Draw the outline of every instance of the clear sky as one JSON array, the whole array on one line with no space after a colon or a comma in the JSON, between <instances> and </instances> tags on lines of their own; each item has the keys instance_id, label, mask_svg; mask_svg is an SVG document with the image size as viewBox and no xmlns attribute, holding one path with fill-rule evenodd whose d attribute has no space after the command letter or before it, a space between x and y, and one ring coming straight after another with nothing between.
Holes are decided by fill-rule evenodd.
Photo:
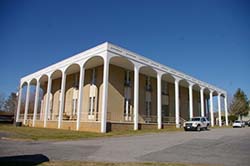
<instances>
[{"instance_id":1,"label":"clear sky","mask_svg":"<svg viewBox=\"0 0 250 166\"><path fill-rule=\"evenodd\" d=\"M170 1L166 0L116 0L112 1L106 0L83 0L79 1L75 0L70 0L66 1L60 0L0 0L0 91L8 96L10 92L16 91L20 78L25 75L29 74L106 41L116 44L154 60L224 89L228 91L229 95L233 94L237 88L242 88L250 98L250 1L236 0L233 1L229 0L199 0L195 1L183 0L174 0Z\"/></svg>"}]
</instances>

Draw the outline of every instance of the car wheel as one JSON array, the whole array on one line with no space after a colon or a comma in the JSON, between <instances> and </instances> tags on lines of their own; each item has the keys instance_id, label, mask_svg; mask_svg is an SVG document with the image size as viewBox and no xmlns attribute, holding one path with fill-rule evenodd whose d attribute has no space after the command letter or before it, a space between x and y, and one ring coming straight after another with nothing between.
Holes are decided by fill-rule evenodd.
<instances>
[{"instance_id":1,"label":"car wheel","mask_svg":"<svg viewBox=\"0 0 250 166\"><path fill-rule=\"evenodd\" d=\"M201 127L199 126L197 126L197 131L201 132L199 131L201 131Z\"/></svg>"}]
</instances>

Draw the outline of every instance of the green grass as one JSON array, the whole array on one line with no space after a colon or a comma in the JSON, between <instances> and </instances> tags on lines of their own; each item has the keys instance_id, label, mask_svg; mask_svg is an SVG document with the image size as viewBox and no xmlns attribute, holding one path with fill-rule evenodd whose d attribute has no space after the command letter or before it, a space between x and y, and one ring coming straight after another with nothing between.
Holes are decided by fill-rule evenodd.
<instances>
[{"instance_id":1,"label":"green grass","mask_svg":"<svg viewBox=\"0 0 250 166\"><path fill-rule=\"evenodd\" d=\"M214 129L213 128L217 129L224 128L232 128L232 126L230 125L228 126L224 125L220 127L221 126L215 125L215 126L210 128Z\"/></svg>"},{"instance_id":2,"label":"green grass","mask_svg":"<svg viewBox=\"0 0 250 166\"><path fill-rule=\"evenodd\" d=\"M101 162L94 162L76 161L54 161L50 162L42 163L43 166L73 166L71 165L78 166L209 166L206 164L194 164L176 163L172 163L154 162L127 162L119 163Z\"/></svg>"},{"instance_id":3,"label":"green grass","mask_svg":"<svg viewBox=\"0 0 250 166\"><path fill-rule=\"evenodd\" d=\"M16 127L12 125L4 125L0 124L0 132L2 132L6 133L8 138L20 139L37 140L71 140L85 138L101 137L102 135L101 133L85 132L81 132L65 130L42 128L22 127Z\"/></svg>"},{"instance_id":4,"label":"green grass","mask_svg":"<svg viewBox=\"0 0 250 166\"><path fill-rule=\"evenodd\" d=\"M80 131L76 131L57 129L42 128L22 127L16 127L12 125L2 124L0 124L0 133L3 133L4 137L21 140L70 140L85 139L96 138L105 137L124 136L139 135L149 133L158 133L172 131L182 131L182 129L177 129L174 127L169 127L165 129L160 130L154 129L147 129L135 131L131 130L123 131L116 131L103 134L101 133L88 132Z\"/></svg>"}]
</instances>

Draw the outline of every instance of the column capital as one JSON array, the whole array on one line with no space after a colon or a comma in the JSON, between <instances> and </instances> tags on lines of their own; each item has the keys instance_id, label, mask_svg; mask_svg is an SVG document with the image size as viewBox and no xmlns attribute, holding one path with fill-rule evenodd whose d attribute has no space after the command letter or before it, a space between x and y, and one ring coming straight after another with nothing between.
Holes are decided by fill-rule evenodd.
<instances>
[{"instance_id":1,"label":"column capital","mask_svg":"<svg viewBox=\"0 0 250 166\"><path fill-rule=\"evenodd\" d=\"M51 78L53 71L49 72L45 74L48 76L48 79L52 79Z\"/></svg>"},{"instance_id":2,"label":"column capital","mask_svg":"<svg viewBox=\"0 0 250 166\"><path fill-rule=\"evenodd\" d=\"M178 82L182 80L183 79L177 76L172 75L172 76L175 80L175 82L180 83Z\"/></svg>"},{"instance_id":3,"label":"column capital","mask_svg":"<svg viewBox=\"0 0 250 166\"><path fill-rule=\"evenodd\" d=\"M69 66L70 65L66 66L62 67L64 68L60 68L60 71L63 73L61 74L66 74L66 70Z\"/></svg>"},{"instance_id":4,"label":"column capital","mask_svg":"<svg viewBox=\"0 0 250 166\"><path fill-rule=\"evenodd\" d=\"M189 87L192 87L196 84L190 81L187 81L189 85Z\"/></svg>"},{"instance_id":5,"label":"column capital","mask_svg":"<svg viewBox=\"0 0 250 166\"><path fill-rule=\"evenodd\" d=\"M200 90L203 91L204 91L205 87L204 86L200 86Z\"/></svg>"},{"instance_id":6,"label":"column capital","mask_svg":"<svg viewBox=\"0 0 250 166\"><path fill-rule=\"evenodd\" d=\"M160 79L163 75L164 73L165 75L165 72L157 70L156 69L157 75L158 76L160 76Z\"/></svg>"},{"instance_id":7,"label":"column capital","mask_svg":"<svg viewBox=\"0 0 250 166\"><path fill-rule=\"evenodd\" d=\"M209 92L213 94L214 90L213 89L209 89Z\"/></svg>"},{"instance_id":8,"label":"column capital","mask_svg":"<svg viewBox=\"0 0 250 166\"><path fill-rule=\"evenodd\" d=\"M138 71L141 67L146 66L142 64L137 62L136 62L132 61L133 65L134 63L134 68L138 69Z\"/></svg>"}]
</instances>

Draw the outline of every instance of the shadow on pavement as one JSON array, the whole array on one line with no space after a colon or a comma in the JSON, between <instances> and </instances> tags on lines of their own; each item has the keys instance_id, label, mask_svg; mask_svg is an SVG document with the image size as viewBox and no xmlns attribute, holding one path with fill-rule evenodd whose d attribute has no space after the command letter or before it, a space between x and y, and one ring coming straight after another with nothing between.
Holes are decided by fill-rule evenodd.
<instances>
[{"instance_id":1,"label":"shadow on pavement","mask_svg":"<svg viewBox=\"0 0 250 166\"><path fill-rule=\"evenodd\" d=\"M42 154L35 154L31 155L24 155L14 156L0 157L0 165L13 166L32 166L40 164L44 162L48 162L49 160L50 159L46 156Z\"/></svg>"}]
</instances>

